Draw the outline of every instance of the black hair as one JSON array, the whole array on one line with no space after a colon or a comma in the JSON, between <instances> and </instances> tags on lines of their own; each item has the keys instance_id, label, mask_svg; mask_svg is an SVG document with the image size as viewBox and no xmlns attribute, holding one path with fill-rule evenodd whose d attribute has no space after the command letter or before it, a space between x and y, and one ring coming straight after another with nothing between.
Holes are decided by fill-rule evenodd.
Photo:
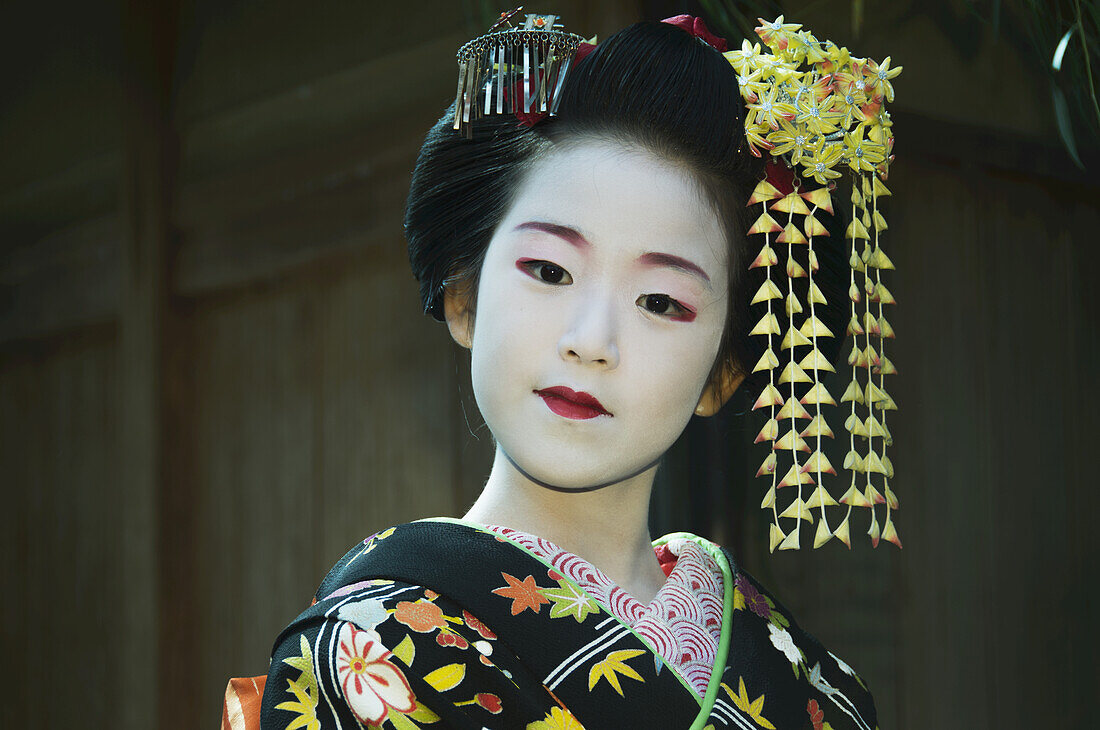
<instances>
[{"instance_id":1,"label":"black hair","mask_svg":"<svg viewBox=\"0 0 1100 730\"><path fill-rule=\"evenodd\" d=\"M741 390L755 395L766 381L767 373L750 374L764 347L746 334L760 314L749 312L749 298L762 281L762 271L746 269L761 243L748 241L746 200L764 174L764 161L749 154L743 131L745 109L731 64L714 48L670 24L647 22L633 25L608 38L574 67L564 82L557 114L528 128L507 115L482 117L474 125L471 140L453 130L453 105L427 134L414 171L406 209L405 226L412 269L418 280L425 311L442 321L443 286L460 287L474 301L482 261L491 238L531 166L554 145L585 137L621 140L688 168L713 206L729 242L729 302L727 323L712 376L722 367L747 375ZM822 268L814 277L830 304L815 313L838 337L823 343L823 354L835 361L846 318L842 252L819 251ZM834 248L841 242L836 221L819 216L832 233ZM803 301L807 284L800 281Z\"/></svg>"}]
</instances>

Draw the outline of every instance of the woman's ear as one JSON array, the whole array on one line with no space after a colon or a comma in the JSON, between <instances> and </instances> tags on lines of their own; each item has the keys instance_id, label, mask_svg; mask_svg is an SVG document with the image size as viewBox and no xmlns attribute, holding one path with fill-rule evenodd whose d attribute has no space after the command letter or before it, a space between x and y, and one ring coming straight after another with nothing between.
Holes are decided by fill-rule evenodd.
<instances>
[{"instance_id":1,"label":"woman's ear","mask_svg":"<svg viewBox=\"0 0 1100 730\"><path fill-rule=\"evenodd\" d=\"M473 326L474 314L471 308L471 300L466 287L452 285L444 288L444 313L450 334L456 343L469 350L472 346Z\"/></svg>"},{"instance_id":2,"label":"woman's ear","mask_svg":"<svg viewBox=\"0 0 1100 730\"><path fill-rule=\"evenodd\" d=\"M702 394L695 410L696 415L707 417L715 415L734 393L744 380L745 374L723 366L707 385Z\"/></svg>"}]
</instances>

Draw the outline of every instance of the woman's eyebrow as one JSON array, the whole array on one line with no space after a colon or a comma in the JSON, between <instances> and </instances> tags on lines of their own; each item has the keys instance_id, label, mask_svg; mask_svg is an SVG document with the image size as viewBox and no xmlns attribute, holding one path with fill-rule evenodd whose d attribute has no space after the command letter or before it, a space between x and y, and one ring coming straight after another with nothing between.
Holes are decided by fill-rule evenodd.
<instances>
[{"instance_id":1,"label":"woman's eyebrow","mask_svg":"<svg viewBox=\"0 0 1100 730\"><path fill-rule=\"evenodd\" d=\"M569 227L551 223L539 221L530 221L519 224L515 227L514 231L529 230L535 230L550 234L560 238L578 248L585 248L590 247L590 244L580 232L574 229Z\"/></svg>"},{"instance_id":2,"label":"woman's eyebrow","mask_svg":"<svg viewBox=\"0 0 1100 730\"><path fill-rule=\"evenodd\" d=\"M684 258L670 254L657 252L650 252L639 257L639 262L649 267L668 267L676 269L700 278L705 285L710 288L710 278L701 267Z\"/></svg>"},{"instance_id":3,"label":"woman's eyebrow","mask_svg":"<svg viewBox=\"0 0 1100 730\"><path fill-rule=\"evenodd\" d=\"M667 267L679 270L699 278L707 288L711 288L710 278L700 266L682 257L667 253L649 252L639 257L639 262L648 267ZM577 230L566 226L542 221L528 221L515 226L515 231L534 230L556 236L578 248L587 248L591 246L590 242Z\"/></svg>"}]
</instances>

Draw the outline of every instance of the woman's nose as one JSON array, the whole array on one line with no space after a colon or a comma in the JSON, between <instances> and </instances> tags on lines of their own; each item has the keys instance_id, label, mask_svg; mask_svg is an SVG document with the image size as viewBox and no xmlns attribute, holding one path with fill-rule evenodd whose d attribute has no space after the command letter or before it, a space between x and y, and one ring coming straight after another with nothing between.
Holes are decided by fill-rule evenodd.
<instances>
[{"instance_id":1,"label":"woman's nose","mask_svg":"<svg viewBox=\"0 0 1100 730\"><path fill-rule=\"evenodd\" d=\"M620 359L617 341L617 328L612 303L609 298L594 297L585 301L580 302L568 328L559 341L559 355L565 360L587 365L591 364L610 369L617 368Z\"/></svg>"}]
</instances>

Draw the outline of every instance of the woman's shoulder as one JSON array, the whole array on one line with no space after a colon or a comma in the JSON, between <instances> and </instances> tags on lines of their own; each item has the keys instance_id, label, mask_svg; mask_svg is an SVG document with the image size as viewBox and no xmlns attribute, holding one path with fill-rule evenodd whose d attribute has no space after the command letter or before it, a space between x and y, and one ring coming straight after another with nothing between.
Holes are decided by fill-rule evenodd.
<instances>
[{"instance_id":1,"label":"woman's shoulder","mask_svg":"<svg viewBox=\"0 0 1100 730\"><path fill-rule=\"evenodd\" d=\"M836 728L847 727L846 723L854 721L856 727L876 727L877 715L873 698L863 678L846 662L831 651L812 634L801 626L791 611L765 586L743 568L738 568L734 578L732 606L735 615L733 645L740 646L745 658L745 676L759 672L769 679L759 686L759 694L770 693L768 706L796 709L798 717L804 721L808 717L816 728L822 718Z\"/></svg>"},{"instance_id":2,"label":"woman's shoulder","mask_svg":"<svg viewBox=\"0 0 1100 730\"><path fill-rule=\"evenodd\" d=\"M463 550L456 542L467 538L469 529L443 523L401 525L383 530L353 546L331 569L318 590L314 603L287 627L275 642L262 705L263 727L356 727L358 723L406 730L441 721L448 727L524 727L553 711L553 697L533 678L514 652L479 616L477 609L458 592L433 589L432 571L448 551ZM425 580L412 578L422 572Z\"/></svg>"},{"instance_id":3,"label":"woman's shoulder","mask_svg":"<svg viewBox=\"0 0 1100 730\"><path fill-rule=\"evenodd\" d=\"M668 544L674 548L685 541L695 544L720 561L728 588L725 592L727 608L730 618L724 644L729 647L729 657L719 696L739 706L763 698L760 716L778 727L820 726L819 722L829 722L832 727L876 727L876 714L873 698L865 682L850 665L828 649L812 634L802 627L790 609L758 579L736 562L728 550L706 539L687 533L677 533L657 540L657 545Z\"/></svg>"}]
</instances>

